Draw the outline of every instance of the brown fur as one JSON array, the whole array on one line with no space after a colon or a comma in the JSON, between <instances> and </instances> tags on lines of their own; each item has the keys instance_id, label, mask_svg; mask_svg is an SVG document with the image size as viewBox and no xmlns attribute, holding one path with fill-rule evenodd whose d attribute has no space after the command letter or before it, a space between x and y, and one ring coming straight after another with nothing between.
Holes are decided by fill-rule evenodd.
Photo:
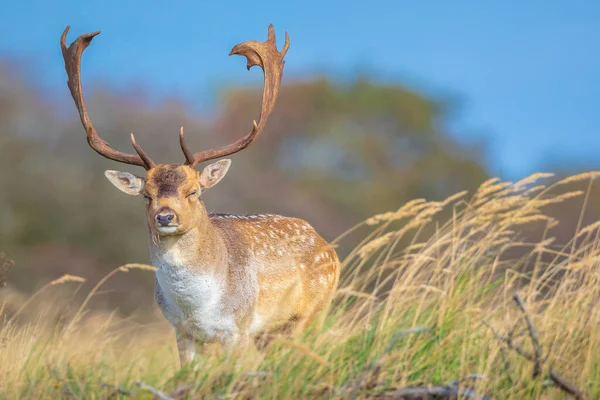
<instances>
[{"instance_id":1,"label":"brown fur","mask_svg":"<svg viewBox=\"0 0 600 400\"><path fill-rule=\"evenodd\" d=\"M292 333L305 329L330 303L339 279L340 263L335 250L304 220L276 215L254 215L208 214L199 196L202 184L211 181L188 166L160 165L148 171L143 191L147 197L147 218L151 236L160 239L149 243L153 264L158 268L155 295L156 302L176 329L182 362L188 362L194 353L190 348L195 344L217 341L229 346L240 342L244 343L265 333L285 332ZM196 315L195 310L203 307L187 284L192 285L195 276L206 276L212 286L207 289L201 281L198 291L207 290L206 299L213 299L211 289L222 284L224 289L217 293L219 299L211 309L203 309L202 315ZM164 209L172 210L176 215L177 230L167 234L157 232L156 215ZM198 196L189 194L198 191ZM219 176L214 184L223 177Z\"/></svg>"},{"instance_id":2,"label":"brown fur","mask_svg":"<svg viewBox=\"0 0 600 400\"><path fill-rule=\"evenodd\" d=\"M156 165L130 135L136 154L128 154L114 149L100 138L89 117L83 96L80 74L81 55L99 31L81 35L67 49L66 38L69 27L64 30L60 42L68 78L67 82L91 147L103 156L116 161L144 167L147 171L145 180L130 173L108 170L105 175L117 188L130 195L143 194L146 199L147 222L150 233L150 251L153 264L157 267L155 297L164 315L175 326L182 362L194 353L189 343L196 341L217 340L229 345L247 341L250 336L287 327L303 329L330 300L339 276L339 261L333 249L305 221L270 215L242 217L238 216L208 215L200 197L201 190L215 185L222 179L230 165L230 160L221 160L208 166L200 174L193 168L203 162L234 154L248 147L263 130L274 107L283 72L284 58L290 45L287 33L282 51L277 50L274 27L269 25L267 42L247 41L234 46L230 53L246 57L248 69L255 65L263 69L265 80L260 117L248 135L224 147L192 153L186 145L182 127L180 134L180 144L187 161L185 165Z\"/></svg>"}]
</instances>

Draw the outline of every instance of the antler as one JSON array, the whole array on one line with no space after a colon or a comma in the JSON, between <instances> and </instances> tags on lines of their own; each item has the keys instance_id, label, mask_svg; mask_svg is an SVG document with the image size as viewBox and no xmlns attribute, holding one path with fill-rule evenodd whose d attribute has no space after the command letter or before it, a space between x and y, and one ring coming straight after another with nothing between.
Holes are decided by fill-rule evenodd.
<instances>
[{"instance_id":1,"label":"antler","mask_svg":"<svg viewBox=\"0 0 600 400\"><path fill-rule=\"evenodd\" d=\"M284 59L290 44L287 31L284 47L280 53L277 49L274 29L271 23L268 28L268 39L264 42L259 42L252 40L241 43L233 47L229 55L244 55L247 59L247 70L256 65L260 66L264 74L264 84L262 105L258 123L253 120L253 129L249 134L231 144L220 148L201 151L192 155L184 140L183 128L180 132L180 141L181 147L186 157L186 164L194 167L203 162L233 154L246 148L258 137L265 127L268 118L274 107L282 77L283 69L285 63Z\"/></svg>"},{"instance_id":2,"label":"antler","mask_svg":"<svg viewBox=\"0 0 600 400\"><path fill-rule=\"evenodd\" d=\"M80 35L67 49L66 44L66 36L71 26L67 26L62 35L60 42L68 78L67 82L73 99L80 115L81 121L87 133L87 140L90 146L98 153L103 156L112 160L124 163L143 167L147 170L153 168L155 164L143 151L136 143L133 134L131 136L132 143L137 154L127 154L114 149L107 142L100 138L89 116L83 95L80 72L81 57L84 51L89 45L94 37L101 33L98 31Z\"/></svg>"}]
</instances>

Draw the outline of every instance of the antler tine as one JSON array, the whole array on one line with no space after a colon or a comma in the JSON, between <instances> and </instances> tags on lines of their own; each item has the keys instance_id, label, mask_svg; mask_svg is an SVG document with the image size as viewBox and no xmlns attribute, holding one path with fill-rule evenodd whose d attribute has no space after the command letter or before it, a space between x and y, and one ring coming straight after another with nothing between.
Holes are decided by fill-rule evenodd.
<instances>
[{"instance_id":1,"label":"antler tine","mask_svg":"<svg viewBox=\"0 0 600 400\"><path fill-rule=\"evenodd\" d=\"M90 146L98 153L103 156L112 160L124 163L143 167L148 170L156 165L137 145L132 136L132 141L135 149L138 154L127 154L114 149L107 142L100 138L89 116L84 98L80 75L81 65L81 57L84 51L89 45L94 37L101 33L98 31L80 35L67 49L66 43L66 39L70 26L67 26L61 37L60 43L61 47L68 79L67 83L74 101L79 113L81 121L87 133L87 140Z\"/></svg>"},{"instance_id":2,"label":"antler tine","mask_svg":"<svg viewBox=\"0 0 600 400\"><path fill-rule=\"evenodd\" d=\"M143 150L137 143L136 141L133 133L131 133L131 141L134 148L137 153L142 160L146 168L146 169L150 169L154 167L156 165L146 154Z\"/></svg>"},{"instance_id":3,"label":"antler tine","mask_svg":"<svg viewBox=\"0 0 600 400\"><path fill-rule=\"evenodd\" d=\"M268 117L273 110L276 101L285 63L284 58L290 45L289 36L287 32L284 47L280 53L277 49L275 33L272 23L268 28L268 39L264 42L259 42L252 40L241 43L233 47L229 55L241 55L246 57L248 71L253 66L258 65L264 72L264 83L262 105L258 123L253 122L253 129L249 134L229 145L220 148L207 150L195 153L191 163L186 152L187 147L181 133L180 138L188 164L194 167L203 162L233 154L246 148L258 137L265 127Z\"/></svg>"},{"instance_id":4,"label":"antler tine","mask_svg":"<svg viewBox=\"0 0 600 400\"><path fill-rule=\"evenodd\" d=\"M183 125L180 129L180 136L179 134L181 148L185 156L186 160L186 164L190 165L194 165L194 156L192 152L188 148L184 138L184 132Z\"/></svg>"}]
</instances>

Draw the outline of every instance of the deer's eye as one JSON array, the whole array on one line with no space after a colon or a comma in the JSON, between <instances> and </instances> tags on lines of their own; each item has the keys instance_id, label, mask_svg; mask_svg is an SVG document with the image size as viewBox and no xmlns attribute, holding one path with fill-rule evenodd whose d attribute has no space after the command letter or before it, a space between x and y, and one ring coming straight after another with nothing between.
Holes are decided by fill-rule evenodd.
<instances>
[{"instance_id":1,"label":"deer's eye","mask_svg":"<svg viewBox=\"0 0 600 400\"><path fill-rule=\"evenodd\" d=\"M143 195L143 196L145 200L150 201L152 200L150 196L146 194Z\"/></svg>"},{"instance_id":2,"label":"deer's eye","mask_svg":"<svg viewBox=\"0 0 600 400\"><path fill-rule=\"evenodd\" d=\"M197 190L195 190L193 191L186 196L186 197L190 197L195 195L197 194Z\"/></svg>"}]
</instances>

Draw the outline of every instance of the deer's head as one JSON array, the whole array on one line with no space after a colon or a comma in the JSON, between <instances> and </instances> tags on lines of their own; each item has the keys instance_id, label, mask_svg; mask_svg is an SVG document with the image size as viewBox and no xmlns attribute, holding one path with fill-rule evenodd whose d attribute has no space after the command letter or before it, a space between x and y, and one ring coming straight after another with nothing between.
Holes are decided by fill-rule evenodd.
<instances>
[{"instance_id":1,"label":"deer's head","mask_svg":"<svg viewBox=\"0 0 600 400\"><path fill-rule=\"evenodd\" d=\"M255 65L260 66L264 73L264 84L262 106L258 123L254 122L252 131L244 137L224 147L192 153L186 144L182 127L179 136L180 144L186 160L184 164L157 164L150 159L136 142L132 133L131 138L136 154L129 154L114 149L99 136L89 116L84 99L80 75L81 56L92 40L100 31L81 35L67 48L65 40L70 27L66 28L61 37L61 46L68 78L68 85L86 131L89 145L99 154L112 160L145 168L146 174L142 177L126 172L107 170L105 175L112 184L127 194L144 196L146 200L147 221L151 232L160 235L171 235L182 234L198 224L206 213L200 197L202 191L215 185L224 177L231 163L227 158L208 165L200 173L195 169L200 163L231 155L248 147L264 129L267 119L274 107L281 81L284 64L283 59L289 47L289 38L287 32L285 44L281 52L277 50L273 26L269 25L268 38L266 42L248 41L234 46L230 53L246 56L248 69Z\"/></svg>"}]
</instances>

